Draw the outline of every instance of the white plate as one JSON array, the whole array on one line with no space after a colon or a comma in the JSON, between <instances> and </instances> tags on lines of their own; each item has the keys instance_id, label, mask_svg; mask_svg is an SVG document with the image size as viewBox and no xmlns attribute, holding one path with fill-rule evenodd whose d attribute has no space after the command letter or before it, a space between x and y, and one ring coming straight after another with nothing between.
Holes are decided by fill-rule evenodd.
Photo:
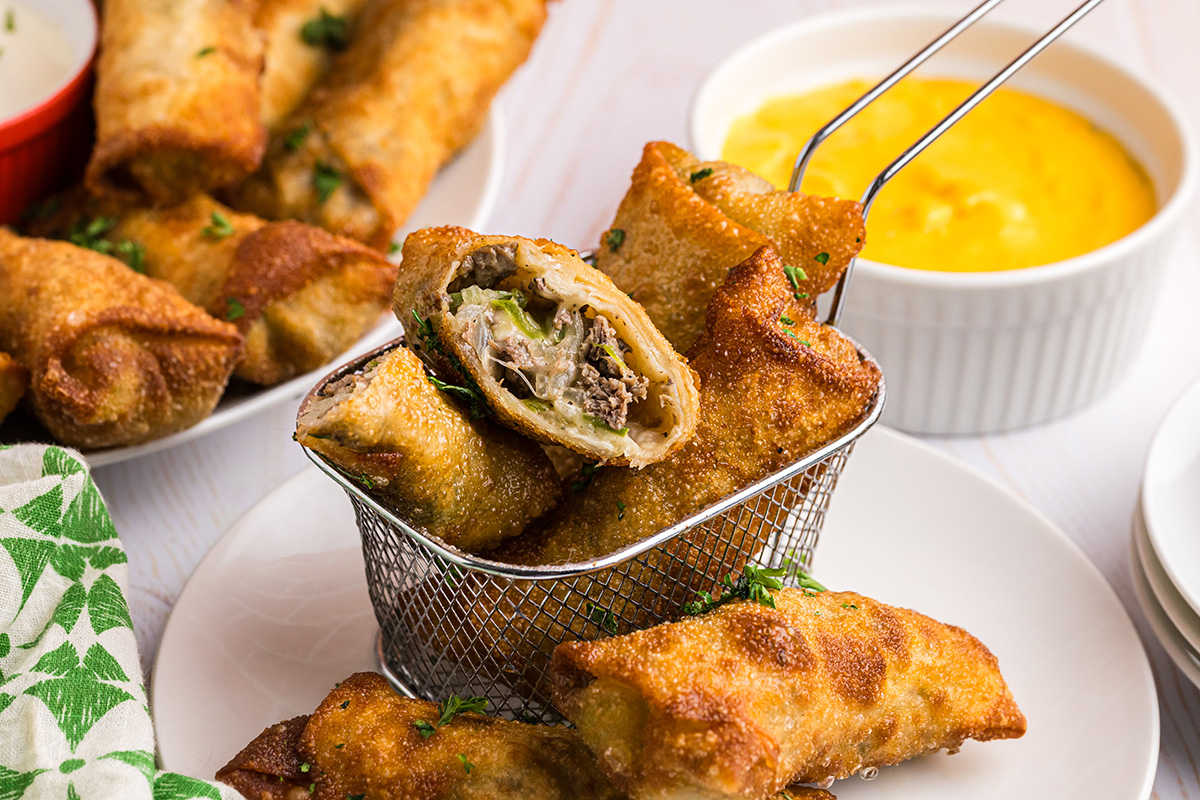
<instances>
[{"instance_id":1,"label":"white plate","mask_svg":"<svg viewBox=\"0 0 1200 800\"><path fill-rule=\"evenodd\" d=\"M1152 631L1171 660L1192 683L1200 688L1200 656L1179 631L1158 599L1149 579L1147 566L1141 559L1143 548L1138 542L1139 534L1135 528L1130 562L1135 593Z\"/></svg>"},{"instance_id":2,"label":"white plate","mask_svg":"<svg viewBox=\"0 0 1200 800\"><path fill-rule=\"evenodd\" d=\"M876 428L859 445L839 486L818 553L817 576L832 588L851 588L968 628L994 651L1030 726L1022 740L982 744L969 741L957 756L930 756L884 770L871 784L851 778L832 789L840 797L1005 800L1015 797L1144 800L1151 791L1158 750L1158 706L1148 662L1127 615L1101 575L1057 528L1014 496L937 451L895 432ZM234 526L199 566L169 617L151 687L163 767L207 779L267 724L312 710L333 682L372 664L373 616L367 603L356 533L348 502L329 481L310 469L278 489Z\"/></svg>"},{"instance_id":3,"label":"white plate","mask_svg":"<svg viewBox=\"0 0 1200 800\"><path fill-rule=\"evenodd\" d=\"M1184 391L1168 411L1155 434L1148 452L1141 492L1142 512L1149 540L1167 576L1194 611L1200 612L1200 480L1200 380Z\"/></svg>"},{"instance_id":4,"label":"white plate","mask_svg":"<svg viewBox=\"0 0 1200 800\"><path fill-rule=\"evenodd\" d=\"M399 244L413 230L434 225L460 225L476 230L483 228L494 207L503 173L504 131L501 114L497 106L493 105L486 124L478 137L438 174L428 193L393 239ZM184 431L137 446L110 449L84 455L93 468L117 463L178 445L223 428L277 404L300 397L335 366L397 337L402 329L389 313L383 320L352 347L329 364L276 386L258 389L248 386L228 391L210 416Z\"/></svg>"},{"instance_id":5,"label":"white plate","mask_svg":"<svg viewBox=\"0 0 1200 800\"><path fill-rule=\"evenodd\" d=\"M1133 539L1141 571L1157 603L1173 627L1186 643L1193 653L1200 652L1200 617L1181 595L1164 570L1150 543L1139 504L1133 522Z\"/></svg>"}]
</instances>

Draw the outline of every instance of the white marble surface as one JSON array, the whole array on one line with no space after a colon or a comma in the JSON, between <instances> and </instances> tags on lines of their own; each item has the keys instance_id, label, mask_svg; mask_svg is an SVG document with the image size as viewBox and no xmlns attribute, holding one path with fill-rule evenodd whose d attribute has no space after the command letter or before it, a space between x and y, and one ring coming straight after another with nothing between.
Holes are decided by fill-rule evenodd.
<instances>
[{"instance_id":1,"label":"white marble surface","mask_svg":"<svg viewBox=\"0 0 1200 800\"><path fill-rule=\"evenodd\" d=\"M579 247L593 246L610 220L645 141L662 138L686 143L686 115L691 95L699 80L724 53L748 38L807 15L866 4L847 0L605 0L564 0L553 7L551 20L531 60L503 91L502 101L508 128L506 179L490 231L549 237ZM1044 426L1005 435L931 440L937 445L1022 496L1064 529L1099 567L1120 596L1142 634L1158 682L1162 712L1162 745L1154 798L1200 798L1200 695L1170 662L1149 632L1134 598L1128 568L1130 524L1147 445L1170 400L1200 375L1200 344L1195 309L1200 306L1200 209L1191 209L1183 239L1170 259L1165 291L1154 314L1149 340L1132 373L1110 396L1084 412ZM290 437L295 403L289 403L196 442L136 461L99 469L96 475L130 555L132 613L145 661L150 665L170 607L196 563L234 519L307 462ZM1166 85L1183 103L1195 127L1200 126L1200 3L1196 0L1109 0L1068 35L1101 48ZM1010 0L994 14L1047 27L1073 7L1075 0ZM974 0L937 0L926 5L965 11ZM1033 587L1054 602L1055 586Z\"/></svg>"}]
</instances>

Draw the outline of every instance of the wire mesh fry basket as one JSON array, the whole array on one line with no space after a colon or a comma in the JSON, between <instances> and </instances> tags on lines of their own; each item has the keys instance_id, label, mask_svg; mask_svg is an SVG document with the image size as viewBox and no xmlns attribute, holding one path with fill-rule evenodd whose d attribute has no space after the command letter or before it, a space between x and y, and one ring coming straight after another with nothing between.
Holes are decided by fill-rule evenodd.
<instances>
[{"instance_id":1,"label":"wire mesh fry basket","mask_svg":"<svg viewBox=\"0 0 1200 800\"><path fill-rule=\"evenodd\" d=\"M552 723L562 721L551 705L547 677L551 651L563 641L622 633L676 619L698 590L711 590L724 575L740 573L746 562L789 568L788 580L811 561L833 490L855 442L879 419L886 393L883 380L853 428L799 460L639 542L594 561L541 567L510 565L463 553L412 526L318 452L304 450L311 460L345 490L351 500L362 539L369 593L381 631L378 644L380 664L394 685L405 694L436 700L454 693L487 696L490 711L515 719ZM401 345L397 340L336 369L311 391L305 404L329 385L365 368L367 364ZM860 347L860 358L873 362Z\"/></svg>"}]
</instances>

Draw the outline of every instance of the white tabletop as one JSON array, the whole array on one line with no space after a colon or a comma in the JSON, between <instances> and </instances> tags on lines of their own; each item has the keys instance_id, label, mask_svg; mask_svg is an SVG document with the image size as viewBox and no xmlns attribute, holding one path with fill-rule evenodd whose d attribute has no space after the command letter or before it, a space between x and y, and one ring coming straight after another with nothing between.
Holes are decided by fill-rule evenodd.
<instances>
[{"instance_id":1,"label":"white tabletop","mask_svg":"<svg viewBox=\"0 0 1200 800\"><path fill-rule=\"evenodd\" d=\"M720 57L742 41L804 16L867 4L858 0L607 0L564 0L552 8L550 21L530 61L502 92L501 103L507 125L506 177L489 231L547 237L581 248L593 246L609 224L645 141L662 138L686 144L686 114L694 87ZM1107 397L1081 414L1012 434L930 440L1020 495L1062 527L1098 566L1118 593L1142 634L1158 683L1162 712L1162 741L1155 798L1200 798L1200 694L1173 666L1147 628L1135 599L1128 569L1130 524L1148 442L1169 403L1200 374L1200 335L1195 324L1200 292L1200 207L1189 212L1183 239L1173 253L1146 347L1131 374ZM296 403L288 403L200 440L134 461L99 469L96 476L129 553L130 605L145 663L150 665L171 606L197 562L233 521L307 461L291 438ZM1195 127L1200 128L1200 5L1196 0L1110 0L1068 34L1153 77L1181 100ZM1048 27L1076 4L1076 0L1009 0L994 15ZM934 0L925 4L965 12L976 0Z\"/></svg>"}]
</instances>

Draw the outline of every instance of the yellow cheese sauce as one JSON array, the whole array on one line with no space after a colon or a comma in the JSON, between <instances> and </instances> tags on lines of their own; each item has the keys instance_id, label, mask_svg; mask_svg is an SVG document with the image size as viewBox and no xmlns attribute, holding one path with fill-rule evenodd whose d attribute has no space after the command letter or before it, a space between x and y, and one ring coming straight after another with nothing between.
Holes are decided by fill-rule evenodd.
<instances>
[{"instance_id":1,"label":"yellow cheese sauce","mask_svg":"<svg viewBox=\"0 0 1200 800\"><path fill-rule=\"evenodd\" d=\"M870 213L864 259L910 268L962 272L1010 270L1055 262L1097 249L1135 230L1152 216L1156 208L1153 186L1145 173L1118 141L1083 117L1035 96L1001 88L909 164L880 192ZM872 179L891 161L972 92L977 84L947 79L909 78L895 86L828 139L817 151L806 172L802 192L859 199ZM866 80L853 80L804 94L771 99L756 112L734 121L721 158L747 167L784 189L788 184L795 157L809 136L873 85Z\"/></svg>"}]
</instances>

